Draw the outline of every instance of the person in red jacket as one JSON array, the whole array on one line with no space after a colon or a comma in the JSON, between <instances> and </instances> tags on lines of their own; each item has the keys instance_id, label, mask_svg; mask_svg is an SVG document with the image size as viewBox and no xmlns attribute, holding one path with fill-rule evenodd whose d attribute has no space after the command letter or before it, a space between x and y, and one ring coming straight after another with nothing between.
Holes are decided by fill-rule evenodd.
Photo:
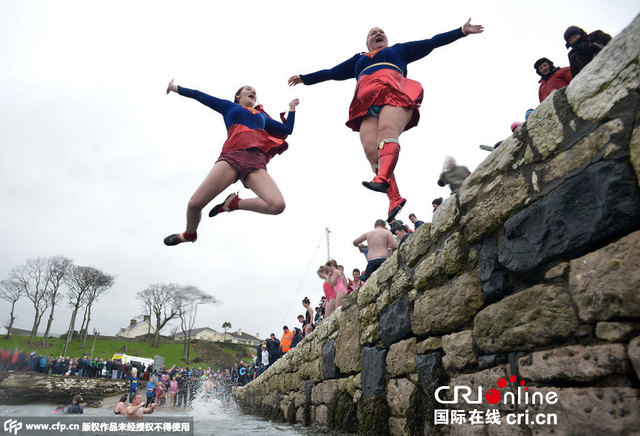
<instances>
[{"instance_id":1,"label":"person in red jacket","mask_svg":"<svg viewBox=\"0 0 640 436\"><path fill-rule=\"evenodd\" d=\"M544 57L537 60L534 65L537 74L541 76L539 91L539 100L541 102L555 90L565 87L572 81L572 75L569 67L555 67L552 61Z\"/></svg>"}]
</instances>

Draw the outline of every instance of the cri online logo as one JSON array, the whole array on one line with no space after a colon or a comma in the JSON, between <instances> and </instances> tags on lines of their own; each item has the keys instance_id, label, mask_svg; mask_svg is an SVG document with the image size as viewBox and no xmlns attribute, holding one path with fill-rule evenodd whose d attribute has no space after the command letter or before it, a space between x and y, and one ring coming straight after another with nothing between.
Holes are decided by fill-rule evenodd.
<instances>
[{"instance_id":1,"label":"cri online logo","mask_svg":"<svg viewBox=\"0 0 640 436\"><path fill-rule=\"evenodd\" d=\"M505 405L528 404L555 404L558 400L557 393L552 391L546 393L536 392L530 395L529 389L523 379L517 384L517 377L514 375L509 375L509 381L516 386L516 392L509 392L503 393L497 389L493 388L487 390L484 395L487 402L491 404L496 404L502 401ZM442 404L457 404L459 401L458 397L460 397L468 404L482 404L482 386L478 386L476 399L472 396L473 389L468 386L457 386L453 386L453 400L441 399L441 392L451 390L452 388L448 386L441 386L436 389L435 394L435 399ZM501 377L496 382L497 388L502 389L507 386L507 380Z\"/></svg>"}]
</instances>

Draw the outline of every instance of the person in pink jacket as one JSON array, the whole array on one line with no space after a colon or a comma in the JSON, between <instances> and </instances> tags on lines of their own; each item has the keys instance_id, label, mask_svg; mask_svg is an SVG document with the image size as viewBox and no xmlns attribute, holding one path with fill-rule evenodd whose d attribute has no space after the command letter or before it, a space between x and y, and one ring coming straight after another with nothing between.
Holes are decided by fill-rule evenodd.
<instances>
[{"instance_id":1,"label":"person in pink jacket","mask_svg":"<svg viewBox=\"0 0 640 436\"><path fill-rule=\"evenodd\" d=\"M552 61L544 57L537 60L534 65L537 74L541 76L539 91L539 100L541 102L555 90L568 86L572 79L572 75L569 67L555 67Z\"/></svg>"}]
</instances>

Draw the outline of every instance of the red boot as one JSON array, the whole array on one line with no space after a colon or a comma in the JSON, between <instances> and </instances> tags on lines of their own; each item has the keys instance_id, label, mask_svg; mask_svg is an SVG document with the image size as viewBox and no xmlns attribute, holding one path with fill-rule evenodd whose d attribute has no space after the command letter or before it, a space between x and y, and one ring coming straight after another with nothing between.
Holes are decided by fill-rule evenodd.
<instances>
[{"instance_id":1,"label":"red boot","mask_svg":"<svg viewBox=\"0 0 640 436\"><path fill-rule=\"evenodd\" d=\"M389 199L389 208L387 222L391 222L395 218L402 208L406 203L406 199L402 198L399 192L399 190L393 173L389 179L389 187L386 193Z\"/></svg>"},{"instance_id":2,"label":"red boot","mask_svg":"<svg viewBox=\"0 0 640 436\"><path fill-rule=\"evenodd\" d=\"M238 209L238 204L240 199L237 193L233 193L228 196L223 203L218 204L212 208L209 213L209 217L213 217L222 212L230 212Z\"/></svg>"},{"instance_id":3,"label":"red boot","mask_svg":"<svg viewBox=\"0 0 640 436\"><path fill-rule=\"evenodd\" d=\"M381 140L378 146L378 175L370 182L362 182L363 186L377 192L384 192L386 193L390 185L389 180L392 176L399 156L400 147L397 140L393 138L388 138Z\"/></svg>"}]
</instances>

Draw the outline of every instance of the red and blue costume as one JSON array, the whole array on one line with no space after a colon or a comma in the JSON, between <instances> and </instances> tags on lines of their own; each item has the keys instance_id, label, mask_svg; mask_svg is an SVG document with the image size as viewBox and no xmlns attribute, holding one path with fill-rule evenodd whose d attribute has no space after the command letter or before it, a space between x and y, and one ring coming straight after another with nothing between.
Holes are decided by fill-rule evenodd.
<instances>
[{"instance_id":1,"label":"red and blue costume","mask_svg":"<svg viewBox=\"0 0 640 436\"><path fill-rule=\"evenodd\" d=\"M222 114L227 130L228 136L222 148L221 158L228 152L256 148L266 155L267 162L274 156L283 152L289 147L285 140L286 136L292 133L295 120L295 111L290 111L284 123L273 120L261 107L251 108L226 100L217 98L198 91L178 86L178 93L183 96L191 98Z\"/></svg>"},{"instance_id":2,"label":"red and blue costume","mask_svg":"<svg viewBox=\"0 0 640 436\"><path fill-rule=\"evenodd\" d=\"M387 105L414 109L413 117L404 129L406 130L418 124L419 116L418 109L423 98L423 90L420 83L406 78L407 72L407 65L426 56L434 49L451 43L465 36L463 31L459 28L448 32L436 35L432 38L423 40L396 44L392 46L366 53L357 54L333 68L318 71L310 74L300 75L300 79L306 86L329 80L345 80L355 78L357 82L356 90L349 111L349 119L346 124L354 131L359 131L361 120L368 114L371 107Z\"/></svg>"}]
</instances>

